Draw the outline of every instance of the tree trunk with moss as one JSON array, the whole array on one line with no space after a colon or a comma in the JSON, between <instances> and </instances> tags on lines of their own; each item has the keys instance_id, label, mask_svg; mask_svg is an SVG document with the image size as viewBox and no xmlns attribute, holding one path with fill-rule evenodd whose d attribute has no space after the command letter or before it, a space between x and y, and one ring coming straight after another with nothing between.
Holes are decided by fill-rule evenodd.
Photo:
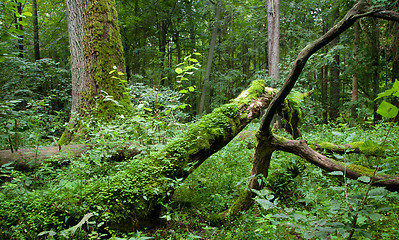
<instances>
[{"instance_id":1,"label":"tree trunk with moss","mask_svg":"<svg viewBox=\"0 0 399 240\"><path fill-rule=\"evenodd\" d=\"M102 0L90 1L66 0L71 58L72 86L72 115L68 129L64 133L59 142L63 145L71 141L77 140L83 137L85 132L81 124L86 118L95 118L101 121L113 119L124 111L130 104L126 81L124 76L125 66L123 55L123 51L116 10L114 0Z\"/></svg>"}]
</instances>

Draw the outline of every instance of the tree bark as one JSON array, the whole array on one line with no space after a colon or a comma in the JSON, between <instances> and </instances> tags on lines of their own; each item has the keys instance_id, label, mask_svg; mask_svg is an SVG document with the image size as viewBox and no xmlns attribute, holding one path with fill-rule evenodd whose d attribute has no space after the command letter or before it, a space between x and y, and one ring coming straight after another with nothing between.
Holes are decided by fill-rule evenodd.
<instances>
[{"instance_id":1,"label":"tree bark","mask_svg":"<svg viewBox=\"0 0 399 240\"><path fill-rule=\"evenodd\" d=\"M334 120L339 117L340 95L340 72L339 67L340 59L339 54L335 54L333 58L334 58L334 60L331 66L330 73L331 73L330 80L330 91L329 118L330 120ZM339 41L339 37L338 36L332 40L331 43L331 49L332 49L337 46ZM339 13L338 7L333 13L332 24L333 27L334 23L338 17Z\"/></svg>"},{"instance_id":2,"label":"tree bark","mask_svg":"<svg viewBox=\"0 0 399 240\"><path fill-rule=\"evenodd\" d=\"M279 64L280 60L280 43L279 45L280 39L280 0L267 0L267 12L268 34L268 57L269 65L268 63L269 71L269 75L272 79L272 85L273 87L280 78Z\"/></svg>"},{"instance_id":3,"label":"tree bark","mask_svg":"<svg viewBox=\"0 0 399 240\"><path fill-rule=\"evenodd\" d=\"M352 100L351 110L351 114L352 122L355 122L357 118L356 103L358 99L358 80L356 72L352 72L352 95L351 102ZM357 64L357 59L356 54L357 56L357 50L360 40L360 26L358 22L357 21L354 25L354 36L352 52L352 59L355 65Z\"/></svg>"},{"instance_id":4,"label":"tree bark","mask_svg":"<svg viewBox=\"0 0 399 240\"><path fill-rule=\"evenodd\" d=\"M314 150L308 147L306 141L298 141L279 138L272 138L272 144L275 150L279 150L292 153L301 157L305 159L309 162L329 172L335 171L339 171L343 172L343 176L353 179L357 179L361 176L367 176L373 179L373 185L386 187L389 191L399 191L399 176L379 175L373 177L374 169L368 169L364 167L352 164L347 165L344 163L339 162L328 158Z\"/></svg>"},{"instance_id":5,"label":"tree bark","mask_svg":"<svg viewBox=\"0 0 399 240\"><path fill-rule=\"evenodd\" d=\"M82 1L78 0L66 0L66 10L68 22L68 31L70 48L71 60L72 93L72 103L71 110L72 114L77 113L78 107L81 101L81 94L84 89L87 89L88 75L86 68L87 64L84 52L84 43L85 35L84 28L83 9L83 5Z\"/></svg>"},{"instance_id":6,"label":"tree bark","mask_svg":"<svg viewBox=\"0 0 399 240\"><path fill-rule=\"evenodd\" d=\"M396 79L397 80L399 81L399 23L395 21L394 26L394 31L393 50L393 56L392 75L392 83L394 83ZM399 98L395 97L392 103L396 106L399 107ZM394 122L399 122L399 114L394 120Z\"/></svg>"},{"instance_id":7,"label":"tree bark","mask_svg":"<svg viewBox=\"0 0 399 240\"><path fill-rule=\"evenodd\" d=\"M24 56L24 47L23 42L24 38L23 34L19 35L18 36L18 48L19 54L17 55L21 58L25 57ZM14 14L15 22L15 26L18 31L19 29L21 34L22 33L24 29L23 30L23 25L19 24L18 22L23 20L22 17L19 17L19 18L15 15ZM21 2L19 2L15 1L16 5L16 8L19 15L22 16L22 7L23 7Z\"/></svg>"},{"instance_id":8,"label":"tree bark","mask_svg":"<svg viewBox=\"0 0 399 240\"><path fill-rule=\"evenodd\" d=\"M370 36L371 42L371 54L372 60L371 64L372 74L371 76L373 87L372 86L373 92L373 123L375 124L380 120L382 119L381 114L380 116L377 112L379 101L374 99L378 98L377 97L379 92L379 69L380 59L379 61L380 55L380 37L379 39L380 32L378 23L378 19L376 19L372 18L371 20L370 18L371 24Z\"/></svg>"},{"instance_id":9,"label":"tree bark","mask_svg":"<svg viewBox=\"0 0 399 240\"><path fill-rule=\"evenodd\" d=\"M59 145L64 145L72 141L77 140L85 135L85 131L81 125L81 120L89 116L100 121L108 121L114 118L130 106L130 100L126 90L127 86L125 76L118 74L118 72L125 73L125 64L123 56L123 51L116 10L114 0L99 0L94 2L90 1L66 0L71 54L72 90L72 113L76 113L79 118L71 118L70 125L59 141Z\"/></svg>"},{"instance_id":10,"label":"tree bark","mask_svg":"<svg viewBox=\"0 0 399 240\"><path fill-rule=\"evenodd\" d=\"M216 44L217 37L219 30L219 24L222 6L222 2L218 1L215 6L215 17L214 26L212 32L209 48L207 62L207 66L205 71L205 75L203 84L201 96L198 111L198 115L200 116L210 110L206 108L209 106L210 94L210 75L212 67L213 57Z\"/></svg>"},{"instance_id":11,"label":"tree bark","mask_svg":"<svg viewBox=\"0 0 399 240\"><path fill-rule=\"evenodd\" d=\"M34 49L35 61L40 60L40 56L39 39L39 30L38 21L37 4L37 0L32 0L32 9L33 25L33 29L34 35L33 33L34 41Z\"/></svg>"}]
</instances>

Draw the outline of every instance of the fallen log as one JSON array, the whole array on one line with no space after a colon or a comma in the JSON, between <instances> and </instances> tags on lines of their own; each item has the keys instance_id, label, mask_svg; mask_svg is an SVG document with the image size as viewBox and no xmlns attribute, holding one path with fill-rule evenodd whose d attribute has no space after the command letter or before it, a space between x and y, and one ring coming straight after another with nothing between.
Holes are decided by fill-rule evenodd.
<instances>
[{"instance_id":1,"label":"fallen log","mask_svg":"<svg viewBox=\"0 0 399 240\"><path fill-rule=\"evenodd\" d=\"M16 202L12 208L19 206L24 209L31 209L17 218L8 215L14 212L3 205L0 210L0 219L10 219L7 224L18 225L27 231L33 239L40 231L52 229L54 223L64 223L64 229L79 222L80 218L90 212L96 212L97 222L107 222L110 229L115 229L129 232L141 228L151 226L158 223L163 204L167 202L179 182L186 177L211 155L219 150L232 140L244 127L254 119L260 116L262 110L266 108L275 94L275 89L265 87L263 80L253 82L250 87L229 103L220 107L189 126L187 131L167 144L162 150L128 160L121 169L112 171L109 175L99 178L76 182L71 189L72 183L55 188L36 190L34 194L25 195L27 200ZM37 215L37 211L42 211L46 212L39 214L47 216L45 223L31 217ZM65 223L65 216L68 216L68 223ZM13 218L18 222L11 222ZM25 221L18 221L18 219L25 219ZM0 230L6 226L0 226ZM42 226L38 230L36 226Z\"/></svg>"},{"instance_id":2,"label":"fallen log","mask_svg":"<svg viewBox=\"0 0 399 240\"><path fill-rule=\"evenodd\" d=\"M76 157L89 150L89 147L83 144L77 144L71 145L62 146L61 151L58 146L43 147L23 149L18 149L18 151L11 152L11 150L0 150L0 159L1 165L7 164L14 161L16 169L26 170L30 169L40 164L46 159L52 157L57 156L61 158Z\"/></svg>"}]
</instances>

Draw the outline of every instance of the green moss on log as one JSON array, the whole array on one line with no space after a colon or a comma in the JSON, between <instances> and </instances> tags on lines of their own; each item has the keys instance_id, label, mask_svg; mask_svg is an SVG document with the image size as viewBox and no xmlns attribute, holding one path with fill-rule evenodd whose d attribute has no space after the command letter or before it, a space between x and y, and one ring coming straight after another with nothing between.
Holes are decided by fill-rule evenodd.
<instances>
[{"instance_id":1,"label":"green moss on log","mask_svg":"<svg viewBox=\"0 0 399 240\"><path fill-rule=\"evenodd\" d=\"M96 211L97 215L91 219L100 222L106 222L111 228L126 231L133 231L138 228L158 223L162 203L167 202L177 185L178 180L186 177L213 153L219 150L231 140L255 117L259 115L260 109L247 109L265 90L263 81L255 81L248 90L244 91L239 97L228 104L222 106L189 126L187 131L166 145L162 150L129 160L121 168L111 169L109 173L101 178L80 180L73 179L65 184L45 190L38 190L30 194L23 195L24 199L14 205L1 208L0 218L9 219L15 219L14 224L29 232L31 238L35 238L40 231L52 229L58 231L77 223L85 214ZM24 216L11 216L15 207L20 207L27 210ZM39 216L47 216L46 222L36 217ZM10 197L6 195L0 195L0 200ZM253 111L250 119L247 111ZM70 138L67 133L65 138ZM65 218L70 219L65 223ZM13 220L8 220L9 224Z\"/></svg>"}]
</instances>

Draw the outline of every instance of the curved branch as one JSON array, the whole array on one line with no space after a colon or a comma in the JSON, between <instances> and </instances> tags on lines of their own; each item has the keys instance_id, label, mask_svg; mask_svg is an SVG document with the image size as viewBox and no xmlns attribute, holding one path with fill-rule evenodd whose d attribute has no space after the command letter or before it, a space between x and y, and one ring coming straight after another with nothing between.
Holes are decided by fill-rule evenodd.
<instances>
[{"instance_id":1,"label":"curved branch","mask_svg":"<svg viewBox=\"0 0 399 240\"><path fill-rule=\"evenodd\" d=\"M399 191L399 176L377 175L373 178L373 174L374 170L369 169L362 166L352 164L346 165L341 162L335 161L323 155L312 149L307 145L306 141L301 141L285 139L276 136L272 140L272 144L276 150L279 150L292 153L301 157L305 159L309 162L329 172L336 171L341 171L345 173L346 177L353 179L356 179L361 176L367 176L373 179L373 185L386 187L389 191Z\"/></svg>"}]
</instances>

